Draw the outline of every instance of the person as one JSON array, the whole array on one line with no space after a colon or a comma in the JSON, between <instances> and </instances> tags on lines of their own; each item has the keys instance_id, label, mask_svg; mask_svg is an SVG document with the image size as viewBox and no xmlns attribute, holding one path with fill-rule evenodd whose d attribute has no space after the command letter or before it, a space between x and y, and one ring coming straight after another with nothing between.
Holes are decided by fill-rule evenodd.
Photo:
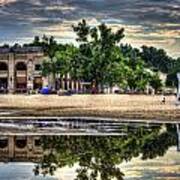
<instances>
[{"instance_id":1,"label":"person","mask_svg":"<svg viewBox=\"0 0 180 180\"><path fill-rule=\"evenodd\" d=\"M162 99L161 103L164 104L166 103L166 99L164 94L162 97Z\"/></svg>"}]
</instances>

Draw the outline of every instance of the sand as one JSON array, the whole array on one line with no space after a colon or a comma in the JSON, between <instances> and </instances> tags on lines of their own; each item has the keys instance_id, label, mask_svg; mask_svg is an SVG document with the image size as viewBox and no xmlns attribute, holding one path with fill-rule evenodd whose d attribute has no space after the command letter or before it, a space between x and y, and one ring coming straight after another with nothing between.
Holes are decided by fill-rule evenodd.
<instances>
[{"instance_id":1,"label":"sand","mask_svg":"<svg viewBox=\"0 0 180 180\"><path fill-rule=\"evenodd\" d=\"M175 103L176 99L175 96L166 96L166 104L161 104L162 96L138 95L75 95L69 96L47 95L0 95L0 109L1 111L0 116L87 116L120 118L141 119L147 119L170 120L180 120L180 106L176 106ZM9 114L3 113L4 111L9 112L14 112Z\"/></svg>"}]
</instances>

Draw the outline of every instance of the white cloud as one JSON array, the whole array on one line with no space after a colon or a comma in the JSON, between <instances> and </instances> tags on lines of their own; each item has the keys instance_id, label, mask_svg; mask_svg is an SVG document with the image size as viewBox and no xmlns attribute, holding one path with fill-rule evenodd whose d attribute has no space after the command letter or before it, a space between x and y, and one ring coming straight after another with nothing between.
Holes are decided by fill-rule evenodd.
<instances>
[{"instance_id":1,"label":"white cloud","mask_svg":"<svg viewBox=\"0 0 180 180\"><path fill-rule=\"evenodd\" d=\"M0 0L0 6L3 6L10 3L16 2L18 0Z\"/></svg>"}]
</instances>

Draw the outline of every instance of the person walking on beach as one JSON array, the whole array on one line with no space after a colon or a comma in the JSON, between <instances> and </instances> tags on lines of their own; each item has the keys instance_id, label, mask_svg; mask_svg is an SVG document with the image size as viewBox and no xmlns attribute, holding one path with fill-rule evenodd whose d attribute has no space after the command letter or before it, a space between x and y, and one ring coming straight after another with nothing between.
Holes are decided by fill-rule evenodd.
<instances>
[{"instance_id":1,"label":"person walking on beach","mask_svg":"<svg viewBox=\"0 0 180 180\"><path fill-rule=\"evenodd\" d=\"M166 103L166 99L164 94L162 97L161 103L164 104Z\"/></svg>"}]
</instances>

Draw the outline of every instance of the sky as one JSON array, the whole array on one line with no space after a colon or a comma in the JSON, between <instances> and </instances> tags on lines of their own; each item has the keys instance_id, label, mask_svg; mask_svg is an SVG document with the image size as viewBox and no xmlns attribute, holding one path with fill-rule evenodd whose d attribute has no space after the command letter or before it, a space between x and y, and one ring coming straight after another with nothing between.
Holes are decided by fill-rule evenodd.
<instances>
[{"instance_id":1,"label":"sky","mask_svg":"<svg viewBox=\"0 0 180 180\"><path fill-rule=\"evenodd\" d=\"M170 55L174 57L180 57L180 0L0 0L0 44L9 43L30 43L35 35L41 36L45 34L49 36L54 35L60 43L75 43L75 35L72 29L72 25L78 23L82 18L86 19L90 26L94 26L101 23L105 23L114 30L124 27L125 29L125 37L122 42L125 43L129 43L135 47L141 47L142 45L153 46L160 48L164 48L168 53Z\"/></svg>"}]
</instances>

